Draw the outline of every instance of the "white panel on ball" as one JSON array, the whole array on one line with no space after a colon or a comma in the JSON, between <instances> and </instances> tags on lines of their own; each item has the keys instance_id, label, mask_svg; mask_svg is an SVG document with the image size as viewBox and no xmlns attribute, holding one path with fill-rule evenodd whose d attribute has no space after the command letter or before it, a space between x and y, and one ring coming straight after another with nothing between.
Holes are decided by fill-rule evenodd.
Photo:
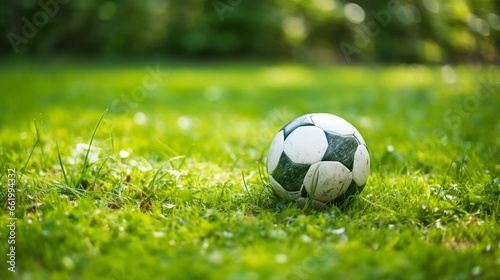
<instances>
[{"instance_id":1,"label":"white panel on ball","mask_svg":"<svg viewBox=\"0 0 500 280\"><path fill-rule=\"evenodd\" d=\"M283 152L284 148L284 132L280 131L275 137L272 142L271 145L268 156L267 169L268 167L268 173L271 174L278 165L280 157Z\"/></svg>"},{"instance_id":2,"label":"white panel on ball","mask_svg":"<svg viewBox=\"0 0 500 280\"><path fill-rule=\"evenodd\" d=\"M335 134L342 135L354 135L354 127L350 123L343 119L337 116L329 114L321 113L317 113L319 114L314 114L311 118L316 126L324 130Z\"/></svg>"},{"instance_id":3,"label":"white panel on ball","mask_svg":"<svg viewBox=\"0 0 500 280\"><path fill-rule=\"evenodd\" d=\"M358 186L362 186L366 184L369 175L370 167L370 160L369 153L365 145L359 145L355 153L354 158L352 175L354 181Z\"/></svg>"},{"instance_id":4,"label":"white panel on ball","mask_svg":"<svg viewBox=\"0 0 500 280\"><path fill-rule=\"evenodd\" d=\"M283 198L290 200L294 200L300 197L300 191L296 192L291 192L287 191L271 176L270 177L271 184L275 187L273 188L277 195Z\"/></svg>"},{"instance_id":5,"label":"white panel on ball","mask_svg":"<svg viewBox=\"0 0 500 280\"><path fill-rule=\"evenodd\" d=\"M328 202L333 200L344 193L348 188L352 180L351 171L342 164L342 163L334 161L327 161L323 162L319 162L311 166L304 180L304 186L313 199L324 202ZM313 186L314 182L316 186Z\"/></svg>"},{"instance_id":6,"label":"white panel on ball","mask_svg":"<svg viewBox=\"0 0 500 280\"><path fill-rule=\"evenodd\" d=\"M328 142L324 131L314 126L303 126L296 129L285 139L284 150L285 154L295 163L308 164L316 163L322 159L328 147Z\"/></svg>"}]
</instances>

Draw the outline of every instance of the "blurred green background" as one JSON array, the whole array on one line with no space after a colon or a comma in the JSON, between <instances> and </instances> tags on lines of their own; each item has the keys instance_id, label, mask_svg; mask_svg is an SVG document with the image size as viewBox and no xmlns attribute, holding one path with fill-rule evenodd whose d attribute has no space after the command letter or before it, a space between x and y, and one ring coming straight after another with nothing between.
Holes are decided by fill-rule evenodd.
<instances>
[{"instance_id":1,"label":"blurred green background","mask_svg":"<svg viewBox=\"0 0 500 280\"><path fill-rule=\"evenodd\" d=\"M0 2L0 52L3 56L17 54L41 56L56 55L101 56L151 56L184 57L203 59L248 57L252 58L294 60L302 62L340 63L363 62L444 63L482 62L499 63L499 58L495 51L500 46L500 1L492 0L471 1L463 0L438 1L434 0L383 0L379 1L363 0L352 1L330 0L174 0L167 1L155 0L135 1L131 0L109 1L90 0L82 1L60 0L6 0Z\"/></svg>"}]
</instances>

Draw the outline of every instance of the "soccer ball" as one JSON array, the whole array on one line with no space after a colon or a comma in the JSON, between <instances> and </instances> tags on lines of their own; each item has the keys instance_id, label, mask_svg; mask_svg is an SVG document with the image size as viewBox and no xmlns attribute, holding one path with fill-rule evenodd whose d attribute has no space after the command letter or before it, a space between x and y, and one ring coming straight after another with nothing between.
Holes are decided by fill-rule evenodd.
<instances>
[{"instance_id":1,"label":"soccer ball","mask_svg":"<svg viewBox=\"0 0 500 280\"><path fill-rule=\"evenodd\" d=\"M277 195L288 200L295 200L299 205L304 206L310 197L312 207L321 208L334 204L341 204L349 197L360 192L366 184L369 173L370 165L369 153L364 140L356 128L345 120L337 116L323 113L304 115L293 120L283 127L274 138L270 147L267 160L267 169L272 187Z\"/></svg>"}]
</instances>

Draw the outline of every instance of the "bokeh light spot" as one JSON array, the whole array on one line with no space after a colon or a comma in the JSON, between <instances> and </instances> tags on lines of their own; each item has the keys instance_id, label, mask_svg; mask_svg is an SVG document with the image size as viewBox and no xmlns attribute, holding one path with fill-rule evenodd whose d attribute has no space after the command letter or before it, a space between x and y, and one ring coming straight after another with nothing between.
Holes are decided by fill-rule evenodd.
<instances>
[{"instance_id":1,"label":"bokeh light spot","mask_svg":"<svg viewBox=\"0 0 500 280\"><path fill-rule=\"evenodd\" d=\"M418 23L420 22L422 17L420 12L419 9L412 5L405 5L402 9L402 13L399 14L400 18L402 21L410 24L414 23Z\"/></svg>"},{"instance_id":2,"label":"bokeh light spot","mask_svg":"<svg viewBox=\"0 0 500 280\"><path fill-rule=\"evenodd\" d=\"M210 101L214 101L219 100L222 96L223 92L222 89L216 86L210 86L205 89L204 94L205 98Z\"/></svg>"},{"instance_id":3,"label":"bokeh light spot","mask_svg":"<svg viewBox=\"0 0 500 280\"><path fill-rule=\"evenodd\" d=\"M182 116L178 118L177 123L178 127L183 130L187 130L191 128L193 123L191 118L187 116Z\"/></svg>"},{"instance_id":4,"label":"bokeh light spot","mask_svg":"<svg viewBox=\"0 0 500 280\"><path fill-rule=\"evenodd\" d=\"M423 0L423 4L426 9L430 12L434 13L438 13L440 9L438 1L434 0Z\"/></svg>"},{"instance_id":5,"label":"bokeh light spot","mask_svg":"<svg viewBox=\"0 0 500 280\"><path fill-rule=\"evenodd\" d=\"M115 15L116 11L116 4L113 2L109 1L100 5L98 11L98 18L102 20L108 20L112 18Z\"/></svg>"},{"instance_id":6,"label":"bokeh light spot","mask_svg":"<svg viewBox=\"0 0 500 280\"><path fill-rule=\"evenodd\" d=\"M470 29L484 36L488 36L490 33L490 29L489 25L487 21L474 15L475 14L470 13L468 16L467 20L468 26L469 24Z\"/></svg>"},{"instance_id":7,"label":"bokeh light spot","mask_svg":"<svg viewBox=\"0 0 500 280\"><path fill-rule=\"evenodd\" d=\"M455 71L450 65L445 65L441 67L441 74L443 78L443 79L446 83L451 84L455 83L457 79Z\"/></svg>"},{"instance_id":8,"label":"bokeh light spot","mask_svg":"<svg viewBox=\"0 0 500 280\"><path fill-rule=\"evenodd\" d=\"M497 15L493 13L489 13L487 16L488 21L491 27L492 28L496 30L500 30L500 17Z\"/></svg>"},{"instance_id":9,"label":"bokeh light spot","mask_svg":"<svg viewBox=\"0 0 500 280\"><path fill-rule=\"evenodd\" d=\"M335 1L336 0L314 0L314 3L316 7L322 10L327 11L331 11L335 9L337 5Z\"/></svg>"},{"instance_id":10,"label":"bokeh light spot","mask_svg":"<svg viewBox=\"0 0 500 280\"><path fill-rule=\"evenodd\" d=\"M350 22L355 23L360 23L364 21L365 17L365 13L362 7L356 4L352 3L349 3L344 6L344 12L345 16Z\"/></svg>"},{"instance_id":11,"label":"bokeh light spot","mask_svg":"<svg viewBox=\"0 0 500 280\"><path fill-rule=\"evenodd\" d=\"M139 125L143 125L146 124L147 120L147 115L142 112L137 112L134 116L134 122Z\"/></svg>"},{"instance_id":12,"label":"bokeh light spot","mask_svg":"<svg viewBox=\"0 0 500 280\"><path fill-rule=\"evenodd\" d=\"M288 17L284 19L283 24L283 30L287 37L293 42L300 42L305 38L307 34L307 30L303 19L299 17Z\"/></svg>"}]
</instances>

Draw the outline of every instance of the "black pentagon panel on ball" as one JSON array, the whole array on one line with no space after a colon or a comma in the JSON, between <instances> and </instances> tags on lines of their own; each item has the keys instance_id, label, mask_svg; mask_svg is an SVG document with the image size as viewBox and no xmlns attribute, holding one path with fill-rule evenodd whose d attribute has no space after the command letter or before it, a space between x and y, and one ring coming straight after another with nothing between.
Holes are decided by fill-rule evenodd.
<instances>
[{"instance_id":1,"label":"black pentagon panel on ball","mask_svg":"<svg viewBox=\"0 0 500 280\"><path fill-rule=\"evenodd\" d=\"M299 191L302 186L305 177L309 169L310 165L304 164L300 164L292 162L285 153L282 153L277 166L271 175L285 190L294 192Z\"/></svg>"},{"instance_id":2,"label":"black pentagon panel on ball","mask_svg":"<svg viewBox=\"0 0 500 280\"><path fill-rule=\"evenodd\" d=\"M309 193L307 191L305 187L302 187L301 193L301 197L305 197L303 198L309 197Z\"/></svg>"},{"instance_id":3,"label":"black pentagon panel on ball","mask_svg":"<svg viewBox=\"0 0 500 280\"><path fill-rule=\"evenodd\" d=\"M356 150L359 145L357 139L353 136L342 136L330 133L325 131L328 143L328 147L322 160L323 161L339 161L351 171L352 171L353 167L354 157Z\"/></svg>"},{"instance_id":4,"label":"black pentagon panel on ball","mask_svg":"<svg viewBox=\"0 0 500 280\"><path fill-rule=\"evenodd\" d=\"M291 132L297 128L303 126L314 126L314 124L311 118L312 114L308 114L297 118L285 125L282 129L284 132L284 138L286 139Z\"/></svg>"}]
</instances>

